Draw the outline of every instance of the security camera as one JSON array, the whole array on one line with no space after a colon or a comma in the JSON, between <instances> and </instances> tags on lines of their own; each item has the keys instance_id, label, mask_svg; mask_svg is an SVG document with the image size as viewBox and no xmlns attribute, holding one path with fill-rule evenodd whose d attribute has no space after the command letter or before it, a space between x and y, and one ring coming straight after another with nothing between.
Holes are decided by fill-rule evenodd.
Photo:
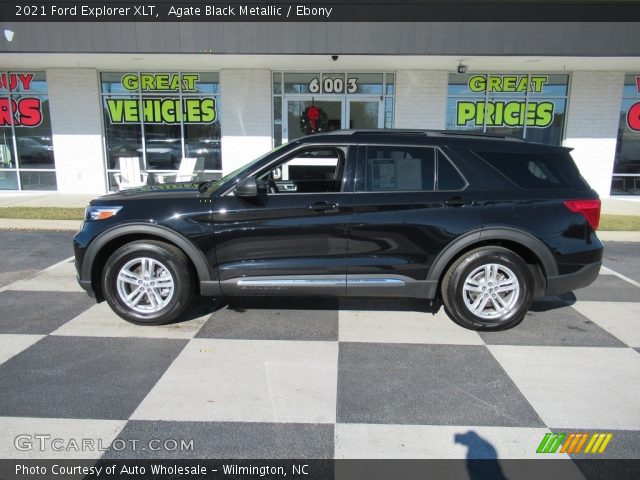
<instances>
[{"instance_id":1,"label":"security camera","mask_svg":"<svg viewBox=\"0 0 640 480\"><path fill-rule=\"evenodd\" d=\"M331 58L333 61L337 61L339 57L338 55L332 55Z\"/></svg>"},{"instance_id":2,"label":"security camera","mask_svg":"<svg viewBox=\"0 0 640 480\"><path fill-rule=\"evenodd\" d=\"M459 64L457 68L457 72L460 74L465 74L467 71L468 66L461 64Z\"/></svg>"}]
</instances>

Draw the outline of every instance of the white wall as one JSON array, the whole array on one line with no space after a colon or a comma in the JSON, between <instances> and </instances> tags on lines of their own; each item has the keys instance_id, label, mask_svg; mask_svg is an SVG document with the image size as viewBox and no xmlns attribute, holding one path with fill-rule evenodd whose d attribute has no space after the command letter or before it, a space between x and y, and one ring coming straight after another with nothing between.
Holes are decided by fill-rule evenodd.
<instances>
[{"instance_id":1,"label":"white wall","mask_svg":"<svg viewBox=\"0 0 640 480\"><path fill-rule=\"evenodd\" d=\"M92 69L66 69L50 69L46 71L47 78L54 150L58 191L64 193L86 193L97 194L106 192L102 140L101 109L97 71Z\"/></svg>"},{"instance_id":2,"label":"white wall","mask_svg":"<svg viewBox=\"0 0 640 480\"><path fill-rule=\"evenodd\" d=\"M222 139L222 164L223 172L227 173L236 169L270 150L272 146L272 119L271 106L272 100L271 87L272 83L270 70L246 70L221 70L220 75L221 107L220 115Z\"/></svg>"},{"instance_id":3,"label":"white wall","mask_svg":"<svg viewBox=\"0 0 640 480\"><path fill-rule=\"evenodd\" d=\"M609 197L615 152L624 77L624 72L608 72L576 71L572 75L564 145L574 148L572 155L585 179L604 198Z\"/></svg>"},{"instance_id":4,"label":"white wall","mask_svg":"<svg viewBox=\"0 0 640 480\"><path fill-rule=\"evenodd\" d=\"M444 129L446 122L447 88L448 84L448 71L400 70L396 75L394 128Z\"/></svg>"}]
</instances>

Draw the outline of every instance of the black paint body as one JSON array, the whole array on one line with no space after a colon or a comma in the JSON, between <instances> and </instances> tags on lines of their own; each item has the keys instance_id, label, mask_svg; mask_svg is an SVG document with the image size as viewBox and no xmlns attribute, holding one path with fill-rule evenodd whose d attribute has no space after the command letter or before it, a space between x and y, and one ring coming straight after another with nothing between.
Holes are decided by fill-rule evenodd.
<instances>
[{"instance_id":1,"label":"black paint body","mask_svg":"<svg viewBox=\"0 0 640 480\"><path fill-rule=\"evenodd\" d=\"M139 238L165 239L183 249L195 266L202 295L255 295L294 294L403 296L427 298L438 297L438 285L449 264L462 252L483 244L501 244L514 248L530 263L539 265L542 276L536 294L556 294L592 283L599 269L603 247L583 215L571 212L562 204L566 199L597 199L597 194L582 180L582 187L560 190L528 190L516 186L473 153L473 149L504 149L516 155L520 152L555 153L568 149L514 140L439 132L344 132L314 135L293 141L200 192L197 184L158 185L102 196L90 204L123 206L116 216L103 221L86 221L73 240L80 285L101 300L100 283L101 269L109 255L120 245ZM465 178L468 185L461 191L390 192L362 192L364 169L363 149L368 145L431 146L447 157ZM256 198L241 198L230 194L237 182L264 169L296 151L318 145L328 145L342 149L346 159L341 193L260 193ZM241 286L237 280L260 277L326 279L303 286ZM388 284L371 280L376 279L391 279Z\"/></svg>"}]
</instances>

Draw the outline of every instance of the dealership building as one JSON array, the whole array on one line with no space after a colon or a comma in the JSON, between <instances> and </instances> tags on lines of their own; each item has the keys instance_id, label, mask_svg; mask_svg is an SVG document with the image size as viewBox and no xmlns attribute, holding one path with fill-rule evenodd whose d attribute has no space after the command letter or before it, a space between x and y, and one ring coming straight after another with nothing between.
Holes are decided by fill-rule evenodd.
<instances>
[{"instance_id":1,"label":"dealership building","mask_svg":"<svg viewBox=\"0 0 640 480\"><path fill-rule=\"evenodd\" d=\"M55 191L67 193L102 193L122 187L124 165L134 157L144 178L162 178L180 169L184 158L196 158L192 174L201 179L218 178L278 145L306 134L343 128L442 129L523 137L533 141L569 146L583 175L601 195L640 195L640 47L637 23L312 23L0 23L0 160L0 191Z\"/></svg>"}]
</instances>

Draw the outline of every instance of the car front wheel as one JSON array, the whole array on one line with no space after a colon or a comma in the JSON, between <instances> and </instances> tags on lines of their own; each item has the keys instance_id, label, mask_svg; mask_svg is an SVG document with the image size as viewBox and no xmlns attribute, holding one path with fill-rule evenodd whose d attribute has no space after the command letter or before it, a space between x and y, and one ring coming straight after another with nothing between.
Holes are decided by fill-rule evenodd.
<instances>
[{"instance_id":1,"label":"car front wheel","mask_svg":"<svg viewBox=\"0 0 640 480\"><path fill-rule=\"evenodd\" d=\"M514 327L522 321L533 299L533 276L527 264L520 256L505 248L494 246L488 246L472 250L463 255L453 263L443 278L441 291L446 312L455 322L464 327L475 330L502 330Z\"/></svg>"},{"instance_id":2,"label":"car front wheel","mask_svg":"<svg viewBox=\"0 0 640 480\"><path fill-rule=\"evenodd\" d=\"M102 285L105 299L116 314L132 323L143 325L159 325L168 323L177 319L191 303L194 287L189 260L183 252L174 246L163 242L148 240L142 240L126 244L115 251L107 261L104 272Z\"/></svg>"}]
</instances>

